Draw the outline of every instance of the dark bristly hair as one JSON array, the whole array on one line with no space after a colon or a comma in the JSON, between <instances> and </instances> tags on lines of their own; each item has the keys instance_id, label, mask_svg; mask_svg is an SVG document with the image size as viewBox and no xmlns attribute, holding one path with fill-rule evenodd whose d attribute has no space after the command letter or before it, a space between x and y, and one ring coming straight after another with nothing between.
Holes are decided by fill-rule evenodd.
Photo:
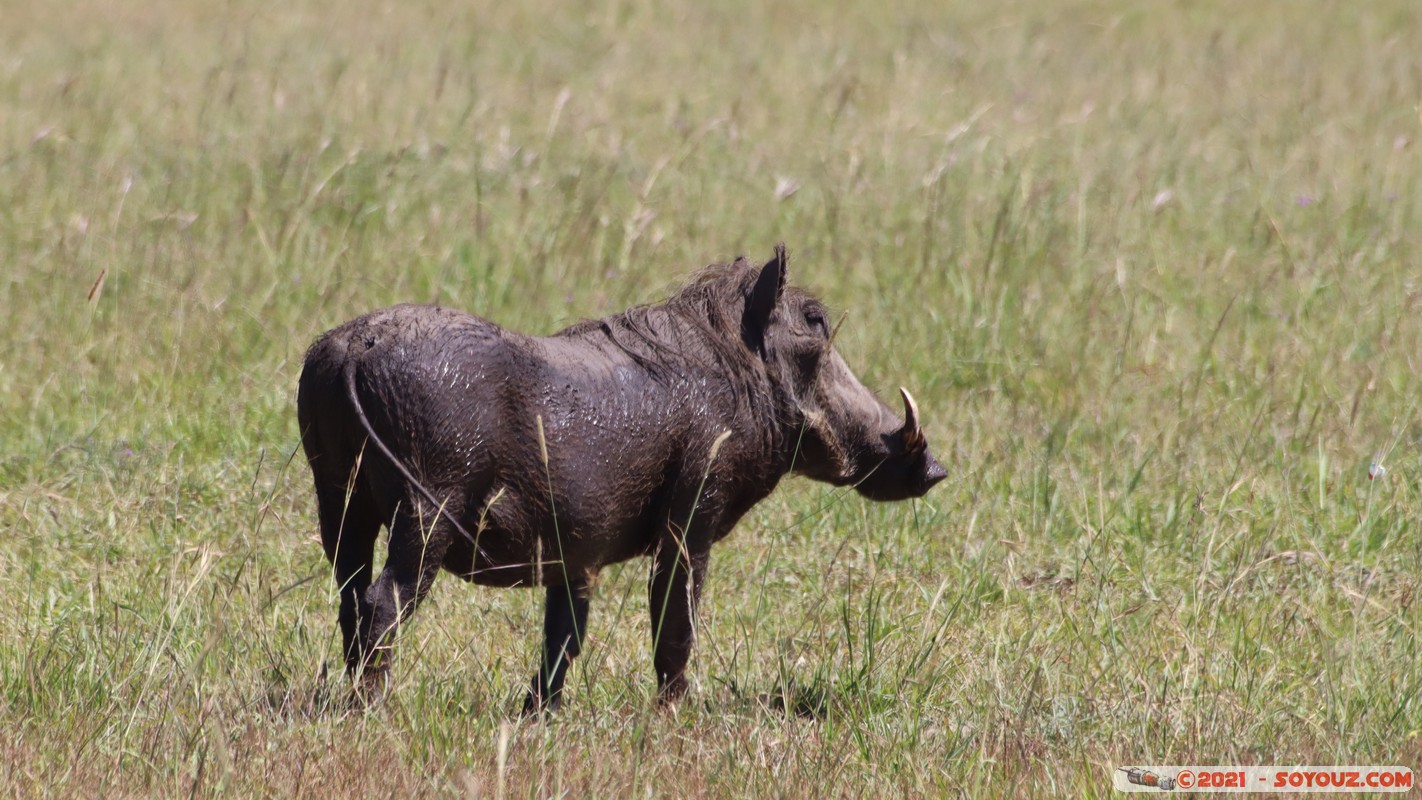
<instances>
[{"instance_id":1,"label":"dark bristly hair","mask_svg":"<svg viewBox=\"0 0 1422 800\"><path fill-rule=\"evenodd\" d=\"M554 335L572 337L603 334L658 381L671 381L688 378L690 372L709 371L724 379L728 377L739 402L752 403L766 391L753 355L743 344L741 336L742 316L746 300L758 272L744 257L727 264L713 264L704 268L686 285L662 302L638 306L604 318L577 323Z\"/></svg>"}]
</instances>

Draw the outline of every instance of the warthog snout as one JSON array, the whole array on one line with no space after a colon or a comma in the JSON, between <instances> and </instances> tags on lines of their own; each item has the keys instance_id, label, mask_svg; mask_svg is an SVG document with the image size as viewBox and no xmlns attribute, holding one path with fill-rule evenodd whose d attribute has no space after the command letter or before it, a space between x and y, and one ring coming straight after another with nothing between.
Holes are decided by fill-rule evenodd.
<instances>
[{"instance_id":1,"label":"warthog snout","mask_svg":"<svg viewBox=\"0 0 1422 800\"><path fill-rule=\"evenodd\" d=\"M921 496L947 476L947 471L930 452L919 421L917 403L905 388L899 387L905 408L904 422L898 430L883 436L883 446L888 455L866 478L856 485L857 490L867 498L880 501L902 500Z\"/></svg>"}]
</instances>

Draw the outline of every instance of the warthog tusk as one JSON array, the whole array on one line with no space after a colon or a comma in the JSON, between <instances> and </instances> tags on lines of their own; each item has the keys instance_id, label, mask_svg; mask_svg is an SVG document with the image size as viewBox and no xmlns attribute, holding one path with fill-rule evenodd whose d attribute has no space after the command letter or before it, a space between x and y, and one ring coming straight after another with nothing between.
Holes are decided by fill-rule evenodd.
<instances>
[{"instance_id":1,"label":"warthog tusk","mask_svg":"<svg viewBox=\"0 0 1422 800\"><path fill-rule=\"evenodd\" d=\"M914 451L926 447L926 441L920 426L918 408L913 396L905 388L899 387L905 407L905 422L902 431L903 443L907 451Z\"/></svg>"}]
</instances>

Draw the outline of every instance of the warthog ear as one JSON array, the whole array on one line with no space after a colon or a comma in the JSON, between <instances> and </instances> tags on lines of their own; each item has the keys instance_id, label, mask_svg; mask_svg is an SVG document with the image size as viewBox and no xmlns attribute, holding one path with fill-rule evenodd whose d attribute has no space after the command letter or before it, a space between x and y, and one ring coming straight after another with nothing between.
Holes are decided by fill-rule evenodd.
<instances>
[{"instance_id":1,"label":"warthog ear","mask_svg":"<svg viewBox=\"0 0 1422 800\"><path fill-rule=\"evenodd\" d=\"M788 259L784 242L775 245L774 257L763 266L747 300L742 323L743 336L748 346L763 357L765 356L764 336L774 310L782 298L788 271Z\"/></svg>"}]
</instances>

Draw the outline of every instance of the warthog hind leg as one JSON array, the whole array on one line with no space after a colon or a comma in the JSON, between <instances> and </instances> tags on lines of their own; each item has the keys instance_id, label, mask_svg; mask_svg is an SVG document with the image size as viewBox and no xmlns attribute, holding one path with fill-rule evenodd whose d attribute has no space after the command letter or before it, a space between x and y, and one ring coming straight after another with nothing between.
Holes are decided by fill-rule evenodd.
<instances>
[{"instance_id":1,"label":"warthog hind leg","mask_svg":"<svg viewBox=\"0 0 1422 800\"><path fill-rule=\"evenodd\" d=\"M391 662L391 652L398 627L415 609L427 594L441 566L451 539L451 526L445 517L427 511L417 516L407 511L409 504L398 510L390 527L389 551L384 568L365 593L365 608L369 609L368 619L362 619L360 627L362 661L358 692L378 695L384 688L385 678Z\"/></svg>"}]
</instances>

